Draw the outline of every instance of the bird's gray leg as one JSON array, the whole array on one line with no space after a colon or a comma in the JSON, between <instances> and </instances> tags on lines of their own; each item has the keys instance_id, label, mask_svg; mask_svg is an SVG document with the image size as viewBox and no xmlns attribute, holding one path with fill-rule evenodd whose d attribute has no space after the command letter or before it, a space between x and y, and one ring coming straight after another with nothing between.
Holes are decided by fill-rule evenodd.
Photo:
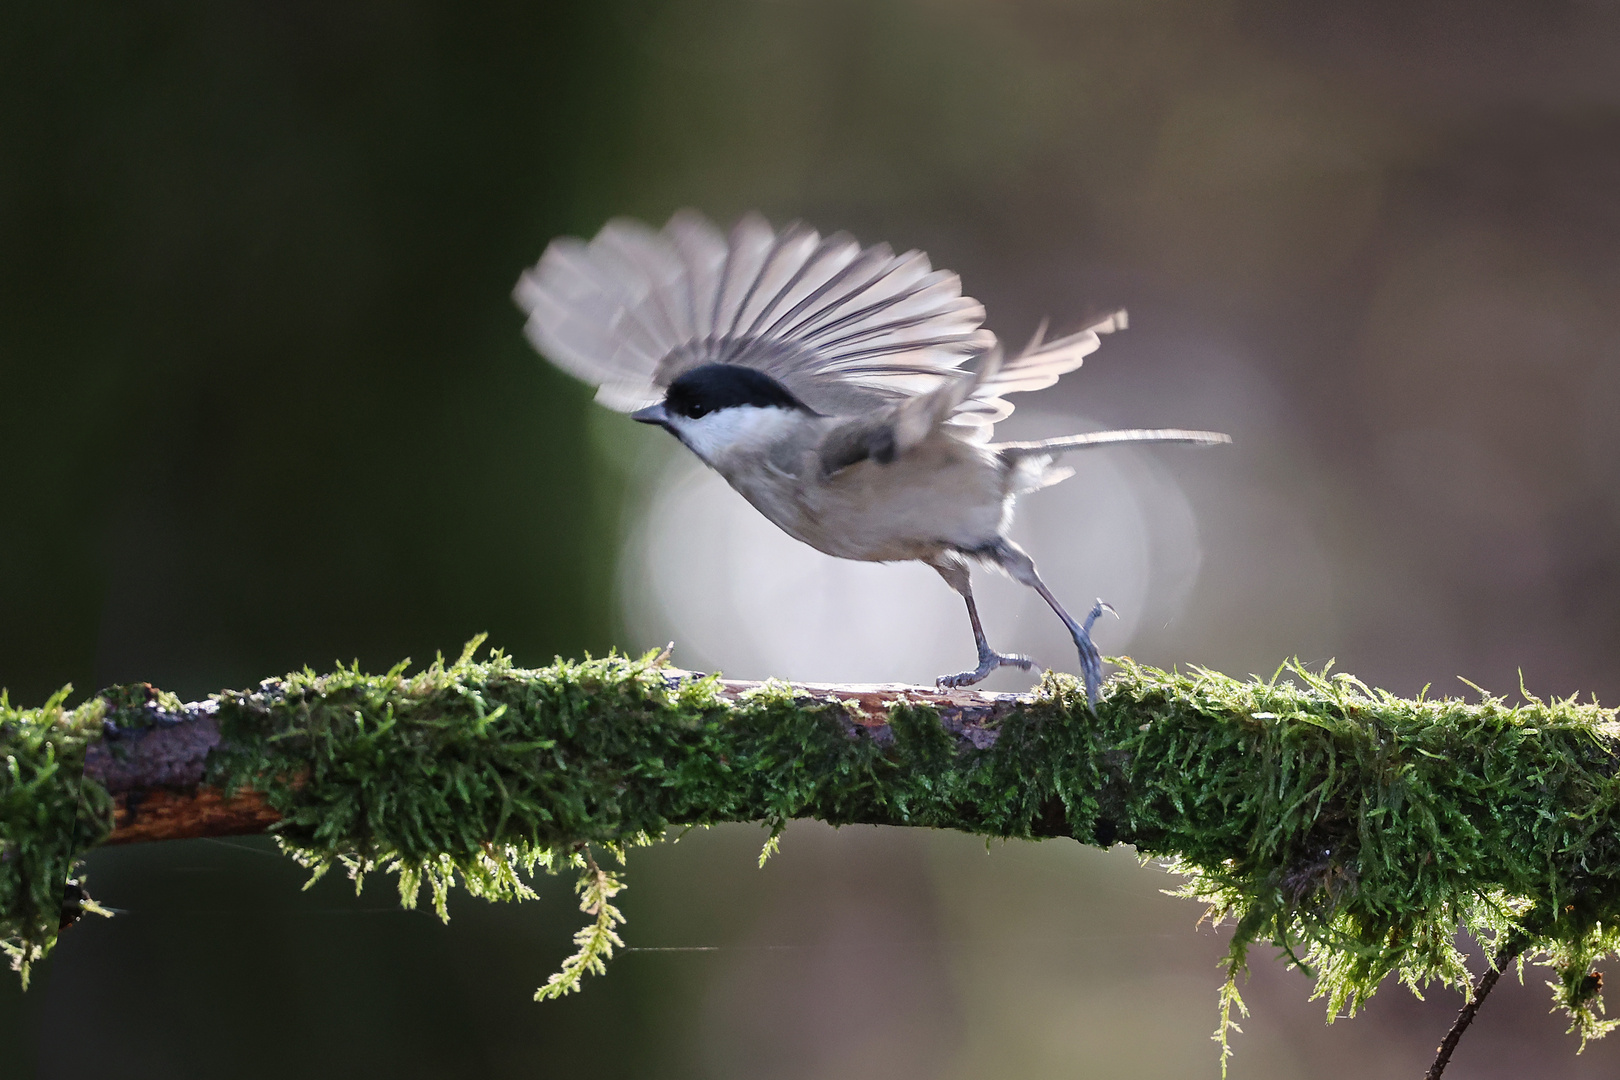
<instances>
[{"instance_id":1,"label":"bird's gray leg","mask_svg":"<svg viewBox=\"0 0 1620 1080\"><path fill-rule=\"evenodd\" d=\"M952 688L973 685L983 680L992 672L1002 666L1013 666L1028 671L1033 667L1033 660L1026 656L1011 654L999 654L992 649L983 631L974 600L970 592L964 595L977 646L979 662L974 670L940 677L935 681L941 688Z\"/></svg>"},{"instance_id":2,"label":"bird's gray leg","mask_svg":"<svg viewBox=\"0 0 1620 1080\"><path fill-rule=\"evenodd\" d=\"M964 596L978 652L978 665L974 670L939 677L936 682L941 688L953 688L972 685L981 681L1001 666L1015 666L1027 671L1033 667L1033 661L1025 656L996 653L991 647L983 630L971 588L969 569L964 561L958 557L943 557L937 562L931 563L951 587Z\"/></svg>"},{"instance_id":3,"label":"bird's gray leg","mask_svg":"<svg viewBox=\"0 0 1620 1080\"><path fill-rule=\"evenodd\" d=\"M1093 708L1098 699L1102 676L1102 662L1100 654L1090 636L1091 628L1104 611L1115 613L1112 607L1099 598L1082 623L1075 621L1039 577L1032 560L1021 548L1009 541L1002 541L989 555L1016 580L1035 589L1064 623L1070 632L1078 651L1088 702Z\"/></svg>"}]
</instances>

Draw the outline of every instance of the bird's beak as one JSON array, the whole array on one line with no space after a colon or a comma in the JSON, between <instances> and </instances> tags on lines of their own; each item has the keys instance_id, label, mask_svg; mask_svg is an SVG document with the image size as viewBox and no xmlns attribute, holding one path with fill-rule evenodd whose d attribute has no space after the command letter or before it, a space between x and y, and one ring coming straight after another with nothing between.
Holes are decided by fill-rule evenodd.
<instances>
[{"instance_id":1,"label":"bird's beak","mask_svg":"<svg viewBox=\"0 0 1620 1080\"><path fill-rule=\"evenodd\" d=\"M669 416L663 403L660 402L630 413L632 419L639 422L661 426L666 428L670 427Z\"/></svg>"}]
</instances>

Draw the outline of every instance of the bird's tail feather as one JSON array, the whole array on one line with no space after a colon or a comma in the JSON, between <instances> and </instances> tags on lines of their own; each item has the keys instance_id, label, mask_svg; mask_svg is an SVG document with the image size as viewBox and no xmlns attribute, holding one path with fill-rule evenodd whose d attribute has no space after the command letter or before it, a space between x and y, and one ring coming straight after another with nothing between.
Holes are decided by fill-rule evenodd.
<instances>
[{"instance_id":1,"label":"bird's tail feather","mask_svg":"<svg viewBox=\"0 0 1620 1080\"><path fill-rule=\"evenodd\" d=\"M1127 442L1168 442L1210 445L1226 444L1232 441L1229 435L1219 432L1170 428L1166 429L1123 429L1079 434L1038 441L997 443L985 447L1010 460L1040 455L1053 455L1071 450Z\"/></svg>"}]
</instances>

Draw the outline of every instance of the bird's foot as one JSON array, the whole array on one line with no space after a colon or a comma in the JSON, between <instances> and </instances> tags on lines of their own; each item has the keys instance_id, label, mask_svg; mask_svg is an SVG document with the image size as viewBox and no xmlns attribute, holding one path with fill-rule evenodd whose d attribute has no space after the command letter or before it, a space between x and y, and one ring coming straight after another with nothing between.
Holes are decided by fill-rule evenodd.
<instances>
[{"instance_id":1,"label":"bird's foot","mask_svg":"<svg viewBox=\"0 0 1620 1080\"><path fill-rule=\"evenodd\" d=\"M1028 671L1035 665L1031 658L1020 655L1008 655L987 651L981 654L979 666L974 670L939 677L935 684L942 689L950 689L973 685L981 681L994 671L1003 666L1013 666Z\"/></svg>"},{"instance_id":2,"label":"bird's foot","mask_svg":"<svg viewBox=\"0 0 1620 1080\"><path fill-rule=\"evenodd\" d=\"M1099 699L1102 679L1102 658L1090 636L1091 628L1104 611L1117 616L1117 611L1099 598L1074 636L1078 652L1089 707L1094 712L1094 707Z\"/></svg>"}]
</instances>

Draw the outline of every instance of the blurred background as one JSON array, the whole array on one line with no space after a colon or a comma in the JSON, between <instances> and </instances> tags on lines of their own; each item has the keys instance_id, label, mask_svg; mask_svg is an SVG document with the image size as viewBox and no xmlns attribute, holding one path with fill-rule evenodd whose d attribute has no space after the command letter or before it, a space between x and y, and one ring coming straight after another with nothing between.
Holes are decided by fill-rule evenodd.
<instances>
[{"instance_id":1,"label":"blurred background","mask_svg":"<svg viewBox=\"0 0 1620 1080\"><path fill-rule=\"evenodd\" d=\"M1098 630L1104 652L1265 675L1295 654L1402 693L1488 689L1620 699L1620 198L1620 8L1596 1L1321 4L1283 0L883 0L432 4L7 4L0 8L0 685L30 705L57 688L146 679L191 698L301 666L427 660L483 630L524 664L676 640L675 662L745 676L925 680L973 660L959 604L926 569L840 565L786 542L657 433L608 413L528 349L508 291L551 237L694 205L725 223L749 208L927 252L988 306L991 327L1012 341L1124 305L1133 324L1005 426L1012 438L1102 426L1199 426L1233 433L1229 449L1113 449L1074 457L1080 476L1023 502L1022 537L1071 607L1105 595L1122 614ZM541 902L499 909L459 896L450 927L396 910L383 880L357 900L340 880L300 893L302 873L258 841L202 841L95 853L91 891L127 915L73 929L27 995L0 978L5 1077L552 1076L742 1078L1214 1077L1218 933L1128 851L797 823L765 870L754 869L759 830L722 828L631 855L626 953L566 1002L530 1002L581 920L566 881L543 881ZM1306 980L1257 950L1236 1078L1420 1076L1459 1001L1388 987L1362 1016L1327 1026ZM1535 971L1494 995L1448 1076L1598 1077L1620 1070L1620 1038L1577 1052ZM1003 581L982 585L991 639L1073 671L1061 629Z\"/></svg>"}]
</instances>

